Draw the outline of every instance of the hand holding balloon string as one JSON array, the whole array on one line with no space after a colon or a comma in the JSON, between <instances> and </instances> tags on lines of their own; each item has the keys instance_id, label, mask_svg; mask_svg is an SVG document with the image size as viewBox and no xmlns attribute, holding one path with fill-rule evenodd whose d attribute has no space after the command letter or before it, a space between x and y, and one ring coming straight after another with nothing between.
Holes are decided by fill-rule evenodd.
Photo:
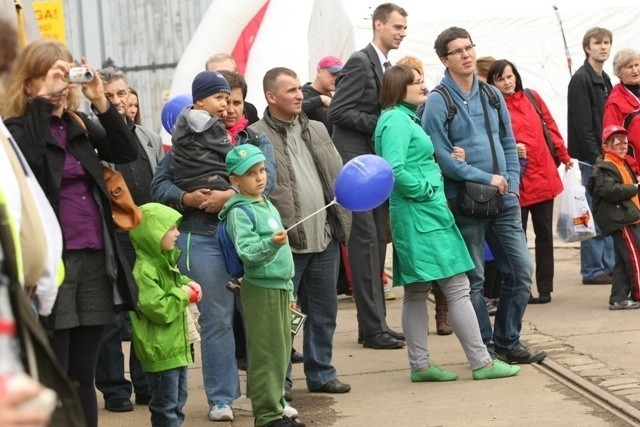
<instances>
[{"instance_id":1,"label":"hand holding balloon string","mask_svg":"<svg viewBox=\"0 0 640 427\"><path fill-rule=\"evenodd\" d=\"M331 202L284 230L289 231L301 223L333 205L337 204L351 211L360 212L371 210L379 206L387 200L393 188L394 182L394 175L390 165L380 156L369 154L357 156L344 165L336 180L335 187L335 197Z\"/></svg>"}]
</instances>

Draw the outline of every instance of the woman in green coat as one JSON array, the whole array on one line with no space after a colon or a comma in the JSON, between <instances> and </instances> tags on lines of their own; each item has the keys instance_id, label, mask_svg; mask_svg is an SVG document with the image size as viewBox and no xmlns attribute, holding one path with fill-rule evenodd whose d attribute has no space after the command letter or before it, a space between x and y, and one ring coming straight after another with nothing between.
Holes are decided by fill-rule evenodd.
<instances>
[{"instance_id":1,"label":"woman in green coat","mask_svg":"<svg viewBox=\"0 0 640 427\"><path fill-rule=\"evenodd\" d=\"M393 254L393 286L404 286L402 322L407 344L412 381L451 381L457 379L457 374L439 367L430 361L428 347L428 319L426 299L433 280L438 283L447 298L453 329L465 352L475 379L501 378L516 375L520 368L492 359L481 338L476 316L469 296L469 282L465 273L474 266L445 199L442 174L435 160L433 146L414 111L425 99L424 81L417 69L408 65L397 65L384 72L380 101L383 111L377 123L374 138L376 153L389 162L395 174L395 185L390 197L390 218L394 249Z\"/></svg>"}]
</instances>

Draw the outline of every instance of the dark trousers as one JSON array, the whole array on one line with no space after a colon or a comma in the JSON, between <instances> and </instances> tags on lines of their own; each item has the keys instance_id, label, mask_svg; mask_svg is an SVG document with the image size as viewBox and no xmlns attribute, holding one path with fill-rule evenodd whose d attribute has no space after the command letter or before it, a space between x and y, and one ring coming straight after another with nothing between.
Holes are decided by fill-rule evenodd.
<instances>
[{"instance_id":1,"label":"dark trousers","mask_svg":"<svg viewBox=\"0 0 640 427\"><path fill-rule=\"evenodd\" d=\"M124 377L124 354L122 348L122 337L128 321L128 313L120 313L115 324L106 325L103 334L101 348L96 367L96 387L103 395L105 401L121 398L129 399L134 391L137 396L148 397L149 391L146 378L134 350L134 346L130 345L129 362L131 381Z\"/></svg>"},{"instance_id":2,"label":"dark trousers","mask_svg":"<svg viewBox=\"0 0 640 427\"><path fill-rule=\"evenodd\" d=\"M130 398L133 390L137 396L148 396L149 392L146 378L135 353L133 345L130 346L129 359L129 366L132 381L127 380L124 375L124 356L122 348L122 341L123 333L127 326L128 318L128 313L120 313L115 324L106 325L103 333L100 353L98 357L96 371L96 386L103 395L105 401L120 398ZM132 268L135 262L135 251L127 233L118 233L117 238L127 261Z\"/></svg>"},{"instance_id":3,"label":"dark trousers","mask_svg":"<svg viewBox=\"0 0 640 427\"><path fill-rule=\"evenodd\" d=\"M624 301L630 297L636 301L640 301L640 227L637 225L631 225L615 231L612 234L614 247L615 263L612 274L612 284L611 295L609 301L610 303Z\"/></svg>"},{"instance_id":4,"label":"dark trousers","mask_svg":"<svg viewBox=\"0 0 640 427\"><path fill-rule=\"evenodd\" d=\"M522 223L525 234L527 229L527 223L530 212L534 230L535 238L535 276L537 289L539 294L550 294L553 290L554 268L553 227L553 207L554 199L549 200L521 208Z\"/></svg>"},{"instance_id":5,"label":"dark trousers","mask_svg":"<svg viewBox=\"0 0 640 427\"><path fill-rule=\"evenodd\" d=\"M371 211L359 212L353 212L353 217L351 233L348 245L348 250L353 286L353 294L356 305L360 336L370 336L389 331L386 322L386 311L383 285L381 279L385 261L387 241L386 225L388 216L388 204L386 203Z\"/></svg>"},{"instance_id":6,"label":"dark trousers","mask_svg":"<svg viewBox=\"0 0 640 427\"><path fill-rule=\"evenodd\" d=\"M102 324L96 326L80 326L72 328L55 330L50 340L53 351L62 368L76 387L84 413L87 427L98 427L98 414L94 380L98 354L103 328Z\"/></svg>"}]
</instances>

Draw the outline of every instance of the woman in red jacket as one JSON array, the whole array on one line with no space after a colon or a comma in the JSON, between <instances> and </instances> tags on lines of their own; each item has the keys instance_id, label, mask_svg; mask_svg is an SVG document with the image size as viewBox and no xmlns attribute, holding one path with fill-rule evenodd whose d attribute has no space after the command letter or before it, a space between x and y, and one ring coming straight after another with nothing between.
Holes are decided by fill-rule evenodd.
<instances>
[{"instance_id":1,"label":"woman in red jacket","mask_svg":"<svg viewBox=\"0 0 640 427\"><path fill-rule=\"evenodd\" d=\"M571 160L559 130L547 107L541 98L535 91L531 91L531 95L536 102L537 107L528 96L523 87L522 80L514 64L504 59L493 63L489 70L487 82L497 87L503 95L511 116L513 131L520 153L526 152L526 165L521 172L520 191L520 201L523 228L526 232L529 213L531 214L535 237L536 282L539 298L531 297L529 302L542 304L550 302L553 289L554 268L552 219L554 198L564 189L556 168L555 161L545 139L542 121L546 123L558 158L567 168L571 166ZM542 117L538 114L536 107L541 111Z\"/></svg>"},{"instance_id":2,"label":"woman in red jacket","mask_svg":"<svg viewBox=\"0 0 640 427\"><path fill-rule=\"evenodd\" d=\"M637 162L640 156L640 110L640 52L633 49L622 49L614 55L613 64L614 75L620 79L619 83L614 86L606 101L603 119L603 129L611 125L621 126L627 129L629 145L632 149L626 159L638 175L638 167ZM634 157L629 162L630 155Z\"/></svg>"}]
</instances>

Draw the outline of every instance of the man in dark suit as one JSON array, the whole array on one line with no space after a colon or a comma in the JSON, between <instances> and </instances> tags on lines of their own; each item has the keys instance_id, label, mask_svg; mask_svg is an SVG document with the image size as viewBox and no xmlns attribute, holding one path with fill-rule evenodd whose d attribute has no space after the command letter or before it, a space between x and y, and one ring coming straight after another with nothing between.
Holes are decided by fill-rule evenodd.
<instances>
[{"instance_id":1,"label":"man in dark suit","mask_svg":"<svg viewBox=\"0 0 640 427\"><path fill-rule=\"evenodd\" d=\"M95 383L105 399L105 409L112 412L125 412L132 411L134 407L131 401L132 392L135 392L135 404L147 405L151 398L147 380L132 345L129 354L130 380L124 377L125 369L124 356L121 343L130 326L127 312L119 313L116 323L104 327L101 349L97 361ZM112 166L122 174L134 201L138 206L152 201L151 196L151 182L155 168L164 155L160 136L152 131L137 125L127 117L128 100L130 92L128 82L124 73L112 67L97 70L103 80L106 98L115 106L118 112L134 134L137 142L138 159L133 162ZM131 268L135 265L135 251L127 232L118 232L116 236Z\"/></svg>"},{"instance_id":2,"label":"man in dark suit","mask_svg":"<svg viewBox=\"0 0 640 427\"><path fill-rule=\"evenodd\" d=\"M406 34L406 10L392 3L384 3L377 7L372 16L373 40L367 47L352 54L338 77L336 91L329 108L329 120L334 124L332 139L345 163L358 155L375 153L372 138L380 112L379 96L384 70L391 65L387 58L389 51L398 48ZM386 226L389 207L385 204L373 210L353 213L353 225L348 247L359 327L359 340L365 348L384 349L403 348L405 336L388 328L385 318L386 314L383 285L381 278L385 261L387 240Z\"/></svg>"}]
</instances>

